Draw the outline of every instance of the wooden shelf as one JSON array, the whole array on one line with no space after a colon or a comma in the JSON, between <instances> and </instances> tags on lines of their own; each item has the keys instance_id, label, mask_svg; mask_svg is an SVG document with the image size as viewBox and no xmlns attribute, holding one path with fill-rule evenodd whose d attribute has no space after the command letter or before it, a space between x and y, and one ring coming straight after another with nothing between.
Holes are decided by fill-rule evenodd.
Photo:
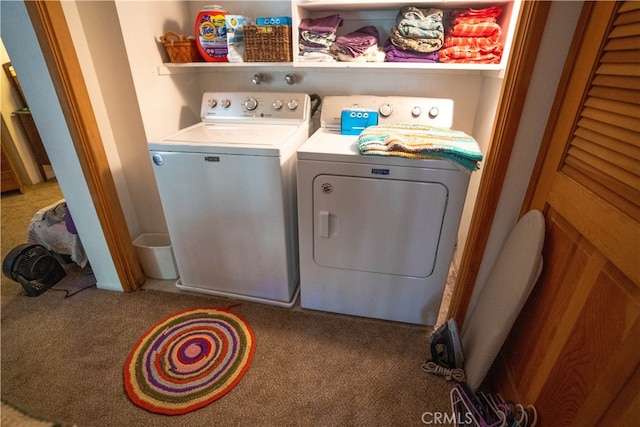
<instances>
[{"instance_id":1,"label":"wooden shelf","mask_svg":"<svg viewBox=\"0 0 640 427\"><path fill-rule=\"evenodd\" d=\"M472 7L478 9L493 6L502 6L502 13L498 20L502 28L502 33L501 41L504 46L501 64L420 63L374 62L337 62L315 63L298 61L298 56L294 57L293 67L343 68L362 68L375 69L380 68L434 70L451 70L473 72L497 71L502 73L506 67L516 23L519 12L521 0L475 1L456 0L422 1L409 2L398 0L351 0L347 1L331 0L293 0L292 7L293 30L292 39L294 52L298 52L298 26L302 19L308 18L315 19L335 13L339 14L343 21L338 33L343 34L357 29L366 25L374 25L380 33L380 44L386 39L390 30L395 23L398 13L402 7L409 5L426 8L431 7L445 9L464 9Z\"/></svg>"},{"instance_id":2,"label":"wooden shelf","mask_svg":"<svg viewBox=\"0 0 640 427\"><path fill-rule=\"evenodd\" d=\"M157 68L158 75L169 75L192 72L227 71L239 68L270 68L313 69L358 69L377 70L422 70L430 72L480 73L492 76L502 77L507 62L521 0L476 1L460 0L421 1L409 2L403 0L293 0L291 4L292 10L292 48L296 54L298 50L298 25L302 18L317 18L332 13L339 13L344 20L344 25L340 28L342 33L355 29L363 25L375 25L380 28L390 29L400 8L409 4L422 7L435 7L447 9L458 8L480 8L498 5L503 7L503 12L500 18L503 31L502 40L505 46L501 64L427 63L411 62L322 62L300 61L295 54L293 62L239 62L235 63L215 62L180 63L165 63ZM381 34L381 38L387 37Z\"/></svg>"},{"instance_id":3,"label":"wooden shelf","mask_svg":"<svg viewBox=\"0 0 640 427\"><path fill-rule=\"evenodd\" d=\"M305 69L303 68L344 69L353 68L357 69L380 70L395 70L399 69L410 70L426 70L436 72L449 72L453 71L469 73L470 72L499 72L503 70L503 66L499 64L455 64L433 63L371 62L308 62L300 61L295 63L289 62L277 62L273 63L259 62L227 63L166 63L158 68L158 75L165 75L192 72L200 70L207 71L230 71L235 68L265 68L269 67L278 68Z\"/></svg>"}]
</instances>

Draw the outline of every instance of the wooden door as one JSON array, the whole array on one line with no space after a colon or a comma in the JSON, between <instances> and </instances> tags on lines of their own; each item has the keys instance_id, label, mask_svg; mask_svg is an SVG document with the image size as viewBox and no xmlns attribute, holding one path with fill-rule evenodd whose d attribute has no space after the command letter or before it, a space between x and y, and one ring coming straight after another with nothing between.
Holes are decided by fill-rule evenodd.
<instances>
[{"instance_id":1,"label":"wooden door","mask_svg":"<svg viewBox=\"0 0 640 427\"><path fill-rule=\"evenodd\" d=\"M542 425L577 426L637 425L640 412L640 2L586 2L573 47L574 56L568 59L538 162L523 211L541 209L547 220L543 272L486 381L513 399L536 405Z\"/></svg>"},{"instance_id":2,"label":"wooden door","mask_svg":"<svg viewBox=\"0 0 640 427\"><path fill-rule=\"evenodd\" d=\"M51 164L41 139L40 135L30 111L16 111L14 114L18 117L21 123L37 165L40 174L43 181L47 181L47 176L43 166L46 165L50 166Z\"/></svg>"},{"instance_id":3,"label":"wooden door","mask_svg":"<svg viewBox=\"0 0 640 427\"><path fill-rule=\"evenodd\" d=\"M4 144L4 139L2 142L2 146L0 149L0 186L1 192L16 190L20 190L22 193L22 187L20 182L14 170L11 162L7 155L5 155ZM4 119L2 124L4 128L4 126ZM4 129L3 130L4 135Z\"/></svg>"}]
</instances>

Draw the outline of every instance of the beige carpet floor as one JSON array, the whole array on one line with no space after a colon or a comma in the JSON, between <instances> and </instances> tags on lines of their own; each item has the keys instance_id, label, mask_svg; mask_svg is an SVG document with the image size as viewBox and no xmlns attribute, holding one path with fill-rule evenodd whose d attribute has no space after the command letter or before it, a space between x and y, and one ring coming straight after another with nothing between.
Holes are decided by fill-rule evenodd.
<instances>
[{"instance_id":1,"label":"beige carpet floor","mask_svg":"<svg viewBox=\"0 0 640 427\"><path fill-rule=\"evenodd\" d=\"M184 415L171 417L149 413L130 402L123 389L123 368L128 353L149 327L176 311L197 307L226 307L238 302L201 295L144 290L132 293L104 291L90 286L96 282L91 273L66 265L70 275L53 288L77 293L65 299L65 293L51 290L37 297L24 297L20 285L3 275L1 282L1 392L3 400L36 417L82 427L129 426L419 426L434 418L432 414L450 413L449 393L453 384L420 370L429 353L428 342L432 328L305 310L300 308L288 309L244 302L232 309L248 321L255 333L256 351L251 367L237 386L221 399L204 408ZM2 256L19 243L25 243L28 222L37 210L59 199L61 195L54 180L29 189L23 194L2 195Z\"/></svg>"}]
</instances>

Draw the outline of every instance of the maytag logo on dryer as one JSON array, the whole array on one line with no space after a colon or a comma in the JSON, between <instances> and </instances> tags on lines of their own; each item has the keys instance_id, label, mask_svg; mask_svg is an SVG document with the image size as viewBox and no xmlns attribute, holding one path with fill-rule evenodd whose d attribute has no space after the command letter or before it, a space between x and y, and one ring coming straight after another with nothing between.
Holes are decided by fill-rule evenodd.
<instances>
[{"instance_id":1,"label":"maytag logo on dryer","mask_svg":"<svg viewBox=\"0 0 640 427\"><path fill-rule=\"evenodd\" d=\"M385 175L385 176L390 174L390 169L386 168L372 168L371 173L374 175Z\"/></svg>"}]
</instances>

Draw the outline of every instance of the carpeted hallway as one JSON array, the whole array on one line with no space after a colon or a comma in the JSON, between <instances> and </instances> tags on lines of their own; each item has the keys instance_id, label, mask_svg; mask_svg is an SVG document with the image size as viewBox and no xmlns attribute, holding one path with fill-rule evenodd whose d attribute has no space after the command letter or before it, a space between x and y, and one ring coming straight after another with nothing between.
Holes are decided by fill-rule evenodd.
<instances>
[{"instance_id":1,"label":"carpeted hallway","mask_svg":"<svg viewBox=\"0 0 640 427\"><path fill-rule=\"evenodd\" d=\"M128 294L88 288L67 298L64 292L50 290L40 296L30 298L23 295L21 286L3 275L1 282L1 391L3 400L37 417L81 427L124 426L308 426L419 426L434 418L423 414L450 413L449 392L453 384L422 371L420 367L429 354L428 343L431 328L304 310L298 307L287 309L210 297L202 295L144 290ZM168 416L153 414L132 404L123 389L123 368L128 354L140 338L152 325L176 312L197 307L230 307L250 324L255 334L256 350L251 366L237 386L219 400L203 408L184 415ZM27 189L24 194L12 193L2 195L2 258L14 246L25 242L28 222L37 210L63 197L54 180ZM68 264L69 276L54 287L73 293L95 283L94 276Z\"/></svg>"}]
</instances>

